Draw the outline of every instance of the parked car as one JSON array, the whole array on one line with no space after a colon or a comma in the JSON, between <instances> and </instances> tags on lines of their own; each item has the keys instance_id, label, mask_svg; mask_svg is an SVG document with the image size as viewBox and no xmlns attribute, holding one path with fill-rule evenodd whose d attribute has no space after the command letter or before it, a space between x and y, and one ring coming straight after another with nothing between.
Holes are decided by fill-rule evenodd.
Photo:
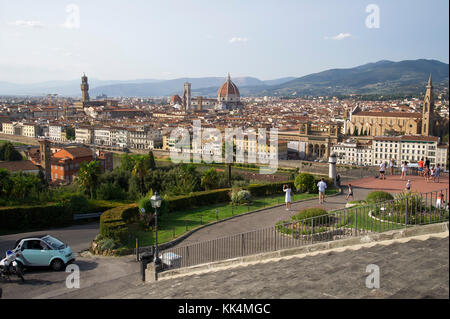
<instances>
[{"instance_id":1,"label":"parked car","mask_svg":"<svg viewBox=\"0 0 450 319\"><path fill-rule=\"evenodd\" d=\"M43 235L41 236L36 236L19 239L16 243L16 245L13 251L21 251L20 257L16 257L16 261L23 267L51 267L53 270L58 271L63 270L69 264L76 260L71 248L66 244L56 238L49 235Z\"/></svg>"}]
</instances>

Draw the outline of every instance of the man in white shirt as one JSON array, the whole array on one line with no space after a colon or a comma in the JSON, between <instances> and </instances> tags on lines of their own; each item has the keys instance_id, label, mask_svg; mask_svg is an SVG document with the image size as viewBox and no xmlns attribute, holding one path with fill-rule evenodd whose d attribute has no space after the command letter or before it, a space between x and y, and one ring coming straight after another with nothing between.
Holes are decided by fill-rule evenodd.
<instances>
[{"instance_id":1,"label":"man in white shirt","mask_svg":"<svg viewBox=\"0 0 450 319\"><path fill-rule=\"evenodd\" d=\"M324 178L322 178L317 185L319 192L319 204L323 204L324 202L325 190L327 187L326 182L325 184Z\"/></svg>"},{"instance_id":2,"label":"man in white shirt","mask_svg":"<svg viewBox=\"0 0 450 319\"><path fill-rule=\"evenodd\" d=\"M385 179L385 174L386 164L383 160L383 162L381 162L380 167L380 179Z\"/></svg>"}]
</instances>

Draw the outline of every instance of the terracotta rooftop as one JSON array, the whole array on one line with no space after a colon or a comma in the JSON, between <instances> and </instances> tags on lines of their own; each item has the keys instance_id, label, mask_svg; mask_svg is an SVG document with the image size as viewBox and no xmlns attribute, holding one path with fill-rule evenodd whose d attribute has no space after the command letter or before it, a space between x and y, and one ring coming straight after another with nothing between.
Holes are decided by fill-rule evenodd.
<instances>
[{"instance_id":1,"label":"terracotta rooftop","mask_svg":"<svg viewBox=\"0 0 450 319\"><path fill-rule=\"evenodd\" d=\"M383 117L395 117L414 118L421 118L423 114L416 112L412 113L400 112L373 112L364 111L360 112L357 112L352 114L352 116L364 116Z\"/></svg>"},{"instance_id":2,"label":"terracotta rooftop","mask_svg":"<svg viewBox=\"0 0 450 319\"><path fill-rule=\"evenodd\" d=\"M36 170L40 169L29 160L24 160L26 161L12 161L0 162L0 169L3 168L9 171L13 172L24 171Z\"/></svg>"}]
</instances>

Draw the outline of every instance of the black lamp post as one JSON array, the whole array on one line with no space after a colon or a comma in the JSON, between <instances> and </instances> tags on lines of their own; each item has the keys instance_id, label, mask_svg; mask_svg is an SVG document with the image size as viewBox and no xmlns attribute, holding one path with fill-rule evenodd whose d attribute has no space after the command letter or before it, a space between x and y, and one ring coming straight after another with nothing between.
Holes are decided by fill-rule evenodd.
<instances>
[{"instance_id":1,"label":"black lamp post","mask_svg":"<svg viewBox=\"0 0 450 319\"><path fill-rule=\"evenodd\" d=\"M160 262L159 258L158 243L158 234L157 213L157 209L161 206L162 200L157 191L155 193L150 199L152 206L155 210L155 243L155 264L159 264Z\"/></svg>"}]
</instances>

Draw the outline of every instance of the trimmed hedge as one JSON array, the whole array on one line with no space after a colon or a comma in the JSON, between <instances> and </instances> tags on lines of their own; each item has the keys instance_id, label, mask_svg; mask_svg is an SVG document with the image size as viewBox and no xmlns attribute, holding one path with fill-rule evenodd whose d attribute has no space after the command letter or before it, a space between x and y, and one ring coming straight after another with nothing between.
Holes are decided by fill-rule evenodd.
<instances>
[{"instance_id":1,"label":"trimmed hedge","mask_svg":"<svg viewBox=\"0 0 450 319\"><path fill-rule=\"evenodd\" d=\"M285 184L289 184L293 190L294 188L294 182L292 181L288 181L286 182L269 183L265 184L252 184L248 186L242 188L247 190L251 193L252 197L256 197L263 196L278 194L283 194L283 185Z\"/></svg>"},{"instance_id":2,"label":"trimmed hedge","mask_svg":"<svg viewBox=\"0 0 450 319\"><path fill-rule=\"evenodd\" d=\"M174 211L183 210L187 208L196 207L226 202L230 200L229 194L231 190L229 187L225 189L219 189L207 191L198 192L188 195L182 195L169 198L163 200L163 204L160 210L165 213L169 213Z\"/></svg>"},{"instance_id":3,"label":"trimmed hedge","mask_svg":"<svg viewBox=\"0 0 450 319\"><path fill-rule=\"evenodd\" d=\"M62 205L52 203L54 204L49 204L37 206L9 207L4 207L0 208L0 229L7 231L16 231L53 227L70 225L73 221L73 213L66 209Z\"/></svg>"},{"instance_id":4,"label":"trimmed hedge","mask_svg":"<svg viewBox=\"0 0 450 319\"><path fill-rule=\"evenodd\" d=\"M105 238L110 238L118 242L123 243L127 243L129 231L128 226L129 224L137 219L138 213L138 204L131 204L127 205L116 207L106 211L101 215L100 220L100 234Z\"/></svg>"},{"instance_id":5,"label":"trimmed hedge","mask_svg":"<svg viewBox=\"0 0 450 319\"><path fill-rule=\"evenodd\" d=\"M329 224L330 220L330 218L326 210L321 208L307 208L300 211L300 212L290 218L294 221L296 221L302 223L302 224L311 226L313 224L312 221L314 219L314 224Z\"/></svg>"}]
</instances>

